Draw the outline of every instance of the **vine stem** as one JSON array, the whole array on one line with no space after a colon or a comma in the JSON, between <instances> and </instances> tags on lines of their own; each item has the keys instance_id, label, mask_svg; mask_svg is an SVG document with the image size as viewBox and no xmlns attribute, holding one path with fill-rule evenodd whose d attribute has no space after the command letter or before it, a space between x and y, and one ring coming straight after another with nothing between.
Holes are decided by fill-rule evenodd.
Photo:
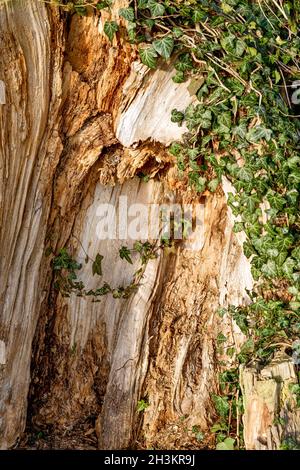
<instances>
[{"instance_id":1,"label":"vine stem","mask_svg":"<svg viewBox=\"0 0 300 470\"><path fill-rule=\"evenodd\" d=\"M287 21L289 21L289 19L286 14L284 10L279 3L275 0L271 0L277 7L286 20Z\"/></svg>"}]
</instances>

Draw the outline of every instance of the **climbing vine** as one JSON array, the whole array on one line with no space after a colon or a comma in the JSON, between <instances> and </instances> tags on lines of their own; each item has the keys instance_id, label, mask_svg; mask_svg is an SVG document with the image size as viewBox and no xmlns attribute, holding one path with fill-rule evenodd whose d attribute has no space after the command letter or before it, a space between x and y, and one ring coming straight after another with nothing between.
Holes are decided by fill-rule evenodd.
<instances>
[{"instance_id":1,"label":"climbing vine","mask_svg":"<svg viewBox=\"0 0 300 470\"><path fill-rule=\"evenodd\" d=\"M62 297L69 297L73 294L79 297L86 297L91 296L96 303L100 297L110 294L115 298L124 299L128 298L138 289L144 274L146 266L149 260L156 258L159 250L168 246L172 243L167 240L162 240L160 244L152 244L146 240L146 242L136 241L132 249L130 249L126 246L122 246L119 250L119 255L121 259L133 265L132 256L138 254L140 266L134 273L132 277L132 281L126 285L114 287L104 281L101 287L94 289L89 289L78 277L78 270L79 272L83 265L74 260L66 248L62 248L57 255L53 256L51 263L54 275L54 288L61 293ZM92 276L97 275L102 278L102 262L105 257L98 252L94 260L86 253L85 264L92 263L91 268ZM49 249L49 255L52 253Z\"/></svg>"}]
</instances>

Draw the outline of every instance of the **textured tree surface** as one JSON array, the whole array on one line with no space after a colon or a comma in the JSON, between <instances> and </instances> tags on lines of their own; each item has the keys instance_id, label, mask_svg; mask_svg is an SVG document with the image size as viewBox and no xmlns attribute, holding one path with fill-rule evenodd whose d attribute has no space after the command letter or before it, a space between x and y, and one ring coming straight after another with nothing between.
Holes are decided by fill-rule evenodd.
<instances>
[{"instance_id":1,"label":"textured tree surface","mask_svg":"<svg viewBox=\"0 0 300 470\"><path fill-rule=\"evenodd\" d=\"M245 370L241 370L245 412L244 417L245 433L244 431L245 442L247 449L258 450L275 450L280 448L282 442L287 439L291 439L295 442L299 441L300 418L300 411L296 404L294 395L291 392L290 385L297 383L297 376L295 372L295 368L288 355L278 352L266 368L249 367Z\"/></svg>"},{"instance_id":2,"label":"textured tree surface","mask_svg":"<svg viewBox=\"0 0 300 470\"><path fill-rule=\"evenodd\" d=\"M229 318L220 319L216 313L217 307L247 302L246 288L251 290L252 282L249 264L241 249L241 240L232 232L233 217L226 203L227 181L223 191L198 198L177 180L173 161L166 148L173 141L181 138L185 130L170 122L170 113L173 108L183 109L193 100L187 88L190 83L176 84L172 82L172 64L152 72L139 62L135 49L126 42L122 29L111 45L103 32L103 24L110 14L66 17L64 13L35 0L5 2L0 7L0 272L0 441L2 449L16 445L27 425L52 433L51 447L79 447L71 437L80 433L82 445L108 449L132 447L187 448L198 445L192 435L184 432L195 424L205 431L215 419L211 396L217 389L218 364L216 360L216 338L221 331L240 342L241 334ZM127 240L100 241L96 235L98 204L108 202L117 206L120 195L128 196L128 203L205 202L205 235L202 245L195 250L188 249L183 243L148 262L142 284L133 296L122 300L105 297L99 302L77 297L64 298L53 289L53 273L45 250L50 246L55 252L67 245L78 260L83 262L87 252L92 259L98 252L104 254L103 271L106 281L115 285L129 282L137 266L120 261L118 250ZM251 421L251 410L246 407L245 424L251 427L246 440L248 448L255 448L261 428L255 434ZM80 277L92 289L99 283L84 262ZM143 414L136 414L137 401L146 396L150 405ZM128 2L115 1L111 19ZM152 177L149 183L143 182L136 175L144 170ZM264 437L260 445L274 448L276 440ZM257 392L245 377L245 395ZM95 428L96 436L88 430Z\"/></svg>"}]
</instances>

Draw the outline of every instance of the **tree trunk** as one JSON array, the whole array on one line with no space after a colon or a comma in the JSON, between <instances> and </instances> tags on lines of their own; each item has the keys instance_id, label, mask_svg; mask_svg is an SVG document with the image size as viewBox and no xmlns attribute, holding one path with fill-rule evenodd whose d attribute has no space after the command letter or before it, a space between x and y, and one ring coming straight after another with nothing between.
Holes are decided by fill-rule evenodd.
<instances>
[{"instance_id":1,"label":"tree trunk","mask_svg":"<svg viewBox=\"0 0 300 470\"><path fill-rule=\"evenodd\" d=\"M197 425L205 431L214 420L214 411L210 396L217 390L216 338L220 332L233 335L237 343L242 336L229 318L220 319L216 312L218 307L245 302L252 283L249 264L241 249L241 242L232 231L233 217L227 206L225 193L196 197L178 182L174 163L166 148L172 141L181 139L186 129L170 122L170 113L173 108L184 109L192 100L187 83L176 84L170 79L173 74L172 64L151 72L138 61L136 50L126 42L122 27L111 45L102 30L109 13L69 16L36 0L9 1L0 6L0 98L1 145L0 186L1 251L0 262L1 283L0 288L0 440L2 449L16 444L28 423L55 436L52 447L72 447L72 433L82 433L82 441L89 422L95 424L99 449L117 449L129 447L188 448L196 443L184 429ZM83 266L79 276L90 289L99 287L99 281L84 262L86 254L93 260L98 252L105 255L102 268L105 281L116 286L129 283L139 263L124 263L119 256L119 248L124 245L132 246L132 240L99 240L97 234L99 204L111 203L118 209L119 196L128 196L128 205L171 202L205 203L203 244L192 251L181 242L172 250L161 251L156 258L148 262L141 285L129 299L115 299L108 295L99 302L74 296L65 299L53 289L53 272L46 251L49 247L56 253L65 245ZM143 414L136 413L137 401L145 397L150 405ZM127 1L115 1L111 14L112 20ZM148 183L141 181L137 174L146 170L151 179Z\"/></svg>"}]
</instances>

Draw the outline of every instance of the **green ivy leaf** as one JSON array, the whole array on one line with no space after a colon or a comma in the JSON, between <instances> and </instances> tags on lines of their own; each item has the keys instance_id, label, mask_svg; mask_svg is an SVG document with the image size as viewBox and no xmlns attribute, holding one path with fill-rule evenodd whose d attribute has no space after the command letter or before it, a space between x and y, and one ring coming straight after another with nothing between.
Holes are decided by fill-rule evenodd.
<instances>
[{"instance_id":1,"label":"green ivy leaf","mask_svg":"<svg viewBox=\"0 0 300 470\"><path fill-rule=\"evenodd\" d=\"M300 302L292 301L294 302L290 302L289 305L289 307L294 311L298 311L299 313L300 309Z\"/></svg>"},{"instance_id":2,"label":"green ivy leaf","mask_svg":"<svg viewBox=\"0 0 300 470\"><path fill-rule=\"evenodd\" d=\"M174 46L174 41L172 37L173 36L166 36L161 39L154 41L152 44L155 51L159 53L163 58L168 59L169 59L173 50Z\"/></svg>"},{"instance_id":3,"label":"green ivy leaf","mask_svg":"<svg viewBox=\"0 0 300 470\"><path fill-rule=\"evenodd\" d=\"M189 179L192 184L197 192L202 193L206 188L206 183L207 181L205 177L201 177L198 173L190 173L189 175Z\"/></svg>"},{"instance_id":4,"label":"green ivy leaf","mask_svg":"<svg viewBox=\"0 0 300 470\"><path fill-rule=\"evenodd\" d=\"M133 22L135 18L135 13L133 8L131 7L127 7L129 8L121 8L119 11L119 16L123 17L124 19L128 21Z\"/></svg>"},{"instance_id":5,"label":"green ivy leaf","mask_svg":"<svg viewBox=\"0 0 300 470\"><path fill-rule=\"evenodd\" d=\"M119 28L118 24L114 21L106 21L104 25L104 31L106 35L107 35L110 41L112 41L115 35Z\"/></svg>"},{"instance_id":6,"label":"green ivy leaf","mask_svg":"<svg viewBox=\"0 0 300 470\"><path fill-rule=\"evenodd\" d=\"M218 433L220 431L227 431L227 427L226 424L222 423L217 423L213 425L210 430L213 433Z\"/></svg>"},{"instance_id":7,"label":"green ivy leaf","mask_svg":"<svg viewBox=\"0 0 300 470\"><path fill-rule=\"evenodd\" d=\"M257 126L249 130L246 136L247 140L254 143L258 142L262 139L264 139L268 142L271 138L272 134L272 130L266 128L262 126Z\"/></svg>"},{"instance_id":8,"label":"green ivy leaf","mask_svg":"<svg viewBox=\"0 0 300 470\"><path fill-rule=\"evenodd\" d=\"M133 264L131 257L131 251L126 246L122 246L119 251L119 254L121 259L125 259L128 263Z\"/></svg>"},{"instance_id":9,"label":"green ivy leaf","mask_svg":"<svg viewBox=\"0 0 300 470\"><path fill-rule=\"evenodd\" d=\"M298 156L295 156L288 158L287 163L288 167L293 170L296 169L296 170L299 169L300 157Z\"/></svg>"},{"instance_id":10,"label":"green ivy leaf","mask_svg":"<svg viewBox=\"0 0 300 470\"><path fill-rule=\"evenodd\" d=\"M148 4L148 0L138 0L138 8L141 9L146 9Z\"/></svg>"},{"instance_id":11,"label":"green ivy leaf","mask_svg":"<svg viewBox=\"0 0 300 470\"><path fill-rule=\"evenodd\" d=\"M139 52L142 62L150 68L153 69L155 69L157 65L157 59L156 59L158 55L157 54L153 47L150 46L144 49L139 48Z\"/></svg>"},{"instance_id":12,"label":"green ivy leaf","mask_svg":"<svg viewBox=\"0 0 300 470\"><path fill-rule=\"evenodd\" d=\"M238 39L236 43L235 52L235 54L239 57L241 57L243 54L245 50L246 46L243 40Z\"/></svg>"},{"instance_id":13,"label":"green ivy leaf","mask_svg":"<svg viewBox=\"0 0 300 470\"><path fill-rule=\"evenodd\" d=\"M163 16L165 11L165 6L159 3L154 0L149 0L147 4L147 6L150 10L152 16L154 17Z\"/></svg>"},{"instance_id":14,"label":"green ivy leaf","mask_svg":"<svg viewBox=\"0 0 300 470\"><path fill-rule=\"evenodd\" d=\"M267 199L269 202L272 208L274 208L280 210L284 207L286 201L285 201L284 197L281 196L277 193L275 191L269 190L267 194Z\"/></svg>"},{"instance_id":15,"label":"green ivy leaf","mask_svg":"<svg viewBox=\"0 0 300 470\"><path fill-rule=\"evenodd\" d=\"M234 53L235 49L235 35L231 34L229 34L221 39L220 42L224 50L229 53Z\"/></svg>"},{"instance_id":16,"label":"green ivy leaf","mask_svg":"<svg viewBox=\"0 0 300 470\"><path fill-rule=\"evenodd\" d=\"M209 191L213 192L214 193L217 189L219 185L219 179L215 178L215 179L210 180L207 186L208 186Z\"/></svg>"},{"instance_id":17,"label":"green ivy leaf","mask_svg":"<svg viewBox=\"0 0 300 470\"><path fill-rule=\"evenodd\" d=\"M204 20L207 15L206 12L198 9L195 9L192 14L192 18L194 23L197 23L203 20Z\"/></svg>"},{"instance_id":18,"label":"green ivy leaf","mask_svg":"<svg viewBox=\"0 0 300 470\"><path fill-rule=\"evenodd\" d=\"M277 276L277 270L275 261L271 260L270 259L267 263L262 266L261 270L264 275L269 278L276 278Z\"/></svg>"},{"instance_id":19,"label":"green ivy leaf","mask_svg":"<svg viewBox=\"0 0 300 470\"><path fill-rule=\"evenodd\" d=\"M228 398L227 396L213 395L213 401L217 412L220 416L221 417L225 418L227 415L229 411L229 407Z\"/></svg>"},{"instance_id":20,"label":"green ivy leaf","mask_svg":"<svg viewBox=\"0 0 300 470\"><path fill-rule=\"evenodd\" d=\"M184 74L185 73L181 71L177 71L175 75L172 78L172 80L176 83L181 83L185 82L186 78Z\"/></svg>"},{"instance_id":21,"label":"green ivy leaf","mask_svg":"<svg viewBox=\"0 0 300 470\"><path fill-rule=\"evenodd\" d=\"M240 222L235 222L234 225L233 229L234 233L236 233L240 232L244 230L244 223Z\"/></svg>"},{"instance_id":22,"label":"green ivy leaf","mask_svg":"<svg viewBox=\"0 0 300 470\"><path fill-rule=\"evenodd\" d=\"M281 251L278 256L276 260L276 264L279 266L281 266L285 261L288 255L288 252L286 251Z\"/></svg>"},{"instance_id":23,"label":"green ivy leaf","mask_svg":"<svg viewBox=\"0 0 300 470\"><path fill-rule=\"evenodd\" d=\"M96 8L99 10L107 8L111 5L111 0L106 0L108 1L101 1L96 4Z\"/></svg>"},{"instance_id":24,"label":"green ivy leaf","mask_svg":"<svg viewBox=\"0 0 300 470\"><path fill-rule=\"evenodd\" d=\"M245 166L244 166L240 168L237 173L238 178L243 181L250 182L253 178L253 174L251 170Z\"/></svg>"},{"instance_id":25,"label":"green ivy leaf","mask_svg":"<svg viewBox=\"0 0 300 470\"><path fill-rule=\"evenodd\" d=\"M171 113L171 121L175 123L182 123L182 122L184 118L184 113L181 112L176 109L173 109Z\"/></svg>"},{"instance_id":26,"label":"green ivy leaf","mask_svg":"<svg viewBox=\"0 0 300 470\"><path fill-rule=\"evenodd\" d=\"M179 38L182 37L182 36L184 33L182 29L178 27L174 27L172 31L175 37L175 38Z\"/></svg>"},{"instance_id":27,"label":"green ivy leaf","mask_svg":"<svg viewBox=\"0 0 300 470\"><path fill-rule=\"evenodd\" d=\"M93 275L98 274L96 275L102 276L102 261L104 257L98 253L96 256L95 260L92 265L92 271Z\"/></svg>"},{"instance_id":28,"label":"green ivy leaf","mask_svg":"<svg viewBox=\"0 0 300 470\"><path fill-rule=\"evenodd\" d=\"M238 136L242 139L245 139L247 132L247 127L245 123L240 123L239 125L234 127L232 130L234 136Z\"/></svg>"},{"instance_id":29,"label":"green ivy leaf","mask_svg":"<svg viewBox=\"0 0 300 470\"><path fill-rule=\"evenodd\" d=\"M246 203L248 209L252 214L255 210L260 201L257 195L252 195L247 198Z\"/></svg>"},{"instance_id":30,"label":"green ivy leaf","mask_svg":"<svg viewBox=\"0 0 300 470\"><path fill-rule=\"evenodd\" d=\"M300 184L300 171L298 171L294 170L289 176L288 178L289 182L289 183L296 184Z\"/></svg>"},{"instance_id":31,"label":"green ivy leaf","mask_svg":"<svg viewBox=\"0 0 300 470\"><path fill-rule=\"evenodd\" d=\"M299 246L294 249L293 250L291 253L292 257L298 261L300 261L300 246Z\"/></svg>"},{"instance_id":32,"label":"green ivy leaf","mask_svg":"<svg viewBox=\"0 0 300 470\"><path fill-rule=\"evenodd\" d=\"M221 8L224 13L227 14L231 13L233 9L229 4L223 1L221 1Z\"/></svg>"},{"instance_id":33,"label":"green ivy leaf","mask_svg":"<svg viewBox=\"0 0 300 470\"><path fill-rule=\"evenodd\" d=\"M219 126L218 127L218 132L222 134L226 134L230 133L231 126L231 122L232 116L230 111L226 112L224 112L218 115L217 120Z\"/></svg>"},{"instance_id":34,"label":"green ivy leaf","mask_svg":"<svg viewBox=\"0 0 300 470\"><path fill-rule=\"evenodd\" d=\"M138 401L137 408L137 412L142 412L146 410L150 405L146 400L142 399Z\"/></svg>"},{"instance_id":35,"label":"green ivy leaf","mask_svg":"<svg viewBox=\"0 0 300 470\"><path fill-rule=\"evenodd\" d=\"M134 22L128 22L127 27L127 31L129 39L129 42L134 42L136 38L136 30L137 24Z\"/></svg>"},{"instance_id":36,"label":"green ivy leaf","mask_svg":"<svg viewBox=\"0 0 300 470\"><path fill-rule=\"evenodd\" d=\"M296 263L294 262L296 261L291 258L288 258L284 263L281 268L283 274L288 278L289 278L292 276L294 268Z\"/></svg>"},{"instance_id":37,"label":"green ivy leaf","mask_svg":"<svg viewBox=\"0 0 300 470\"><path fill-rule=\"evenodd\" d=\"M87 14L87 9L86 7L82 5L78 5L74 4L74 9L76 13L80 16L86 16Z\"/></svg>"}]
</instances>

